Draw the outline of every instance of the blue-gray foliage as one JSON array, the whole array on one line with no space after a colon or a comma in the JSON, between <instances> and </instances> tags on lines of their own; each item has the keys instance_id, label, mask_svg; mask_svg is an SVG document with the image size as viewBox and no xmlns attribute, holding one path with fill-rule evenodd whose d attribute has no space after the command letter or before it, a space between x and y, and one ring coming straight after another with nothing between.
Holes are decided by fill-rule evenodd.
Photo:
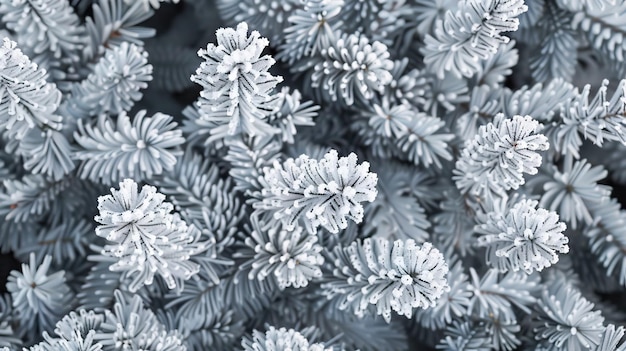
<instances>
[{"instance_id":1,"label":"blue-gray foliage","mask_svg":"<svg viewBox=\"0 0 626 351\"><path fill-rule=\"evenodd\" d=\"M619 0L0 0L0 351L217 350L353 350L626 351L626 106L626 2Z\"/></svg>"}]
</instances>

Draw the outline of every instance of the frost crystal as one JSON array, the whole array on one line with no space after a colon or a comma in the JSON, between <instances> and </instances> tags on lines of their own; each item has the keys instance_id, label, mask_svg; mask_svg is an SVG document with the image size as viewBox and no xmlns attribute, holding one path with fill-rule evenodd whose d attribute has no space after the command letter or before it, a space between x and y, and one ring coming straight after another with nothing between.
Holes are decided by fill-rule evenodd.
<instances>
[{"instance_id":1,"label":"frost crystal","mask_svg":"<svg viewBox=\"0 0 626 351\"><path fill-rule=\"evenodd\" d=\"M294 143L294 137L297 132L297 126L315 126L313 118L317 117L317 110L319 110L319 106L315 105L310 101L301 102L302 96L298 90L290 92L288 87L284 87L277 95L280 108L270 115L268 119L269 124L276 128L280 129L282 140L287 143Z\"/></svg>"}]
</instances>

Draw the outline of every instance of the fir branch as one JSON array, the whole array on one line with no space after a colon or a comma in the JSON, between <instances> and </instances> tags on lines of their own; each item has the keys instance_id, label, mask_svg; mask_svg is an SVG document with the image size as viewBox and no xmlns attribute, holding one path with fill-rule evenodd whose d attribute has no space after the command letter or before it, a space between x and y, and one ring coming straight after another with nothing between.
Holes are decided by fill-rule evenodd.
<instances>
[{"instance_id":1,"label":"fir branch","mask_svg":"<svg viewBox=\"0 0 626 351\"><path fill-rule=\"evenodd\" d=\"M511 40L507 43L500 44L495 55L484 61L482 61L481 69L475 77L477 85L484 84L495 86L505 82L506 78L510 77L513 72L513 68L519 63L519 54L517 49L515 40Z\"/></svg>"},{"instance_id":2,"label":"fir branch","mask_svg":"<svg viewBox=\"0 0 626 351\"><path fill-rule=\"evenodd\" d=\"M626 212L620 209L620 205L614 198L609 201L606 201L592 205L590 209L597 218L592 225L588 226L585 231L585 235L589 240L589 244L591 251L596 257L598 261L606 270L606 276L617 276L617 280L622 286L626 286L626 233L624 229L626 225Z\"/></svg>"},{"instance_id":3,"label":"fir branch","mask_svg":"<svg viewBox=\"0 0 626 351\"><path fill-rule=\"evenodd\" d=\"M277 329L273 327L269 327L269 329L264 333L257 330L253 330L252 339L244 338L242 341L242 346L244 351L273 351L286 350L319 351L332 350L324 348L323 344L317 343L310 343L304 335L292 329L288 330L284 328Z\"/></svg>"},{"instance_id":4,"label":"fir branch","mask_svg":"<svg viewBox=\"0 0 626 351\"><path fill-rule=\"evenodd\" d=\"M201 61L197 55L196 50L174 44L164 44L160 42L146 43L146 50L149 54L150 62L154 68L152 85L156 88L171 92L181 92L194 86L193 82L189 79L190 75L194 73Z\"/></svg>"},{"instance_id":5,"label":"fir branch","mask_svg":"<svg viewBox=\"0 0 626 351\"><path fill-rule=\"evenodd\" d=\"M30 253L30 264L22 264L22 272L11 271L6 287L11 294L13 307L17 314L16 317L19 324L18 334L27 334L31 340L43 331L52 327L56 321L70 309L73 295L65 282L64 271L59 271L49 274L48 273L52 259L49 255L44 258L41 264L37 264L35 254Z\"/></svg>"},{"instance_id":6,"label":"fir branch","mask_svg":"<svg viewBox=\"0 0 626 351\"><path fill-rule=\"evenodd\" d=\"M571 28L576 30L582 35L584 35L594 50L607 59L619 63L623 63L626 58L626 42L624 38L626 35L626 22L623 15L626 14L626 5L622 2L612 0L604 1L593 0L582 3L579 1L574 1L566 5L570 11L575 11L571 20Z\"/></svg>"},{"instance_id":7,"label":"fir branch","mask_svg":"<svg viewBox=\"0 0 626 351\"><path fill-rule=\"evenodd\" d=\"M568 238L562 234L567 226L562 222L558 222L559 217L556 213L542 208L536 209L538 202L530 200L522 200L505 212L491 212L487 214L485 223L477 226L476 231L480 236L478 240L478 246L486 247L487 265L504 272L510 269L516 271L522 269L529 274L535 270L539 271L554 264L558 261L558 253L569 253Z\"/></svg>"},{"instance_id":8,"label":"fir branch","mask_svg":"<svg viewBox=\"0 0 626 351\"><path fill-rule=\"evenodd\" d=\"M82 120L78 123L78 131L73 135L80 148L74 154L74 159L83 160L80 166L79 176L96 182L100 181L106 184L111 184L129 176L135 179L146 179L172 169L176 164L178 156L183 155L179 147L184 141L181 130L176 129L177 125L171 116L160 113L150 117L146 117L146 110L137 112L131 123L130 117L123 111L117 118L117 122L115 126L106 115L100 115L95 126L83 125Z\"/></svg>"},{"instance_id":9,"label":"fir branch","mask_svg":"<svg viewBox=\"0 0 626 351\"><path fill-rule=\"evenodd\" d=\"M47 71L41 69L17 48L17 44L5 37L3 45L0 49L0 61L2 65L2 79L0 83L0 124L0 128L7 131L10 138L21 139L29 129L46 126L55 129L61 129L61 117L53 114L61 101L61 92L57 89L55 84L47 82Z\"/></svg>"},{"instance_id":10,"label":"fir branch","mask_svg":"<svg viewBox=\"0 0 626 351\"><path fill-rule=\"evenodd\" d=\"M454 0L414 0L412 1L417 18L416 18L418 25L418 32L421 36L425 36L427 33L431 33L435 27L435 23L439 20L442 20L447 10L453 10L458 6L458 1Z\"/></svg>"},{"instance_id":11,"label":"fir branch","mask_svg":"<svg viewBox=\"0 0 626 351\"><path fill-rule=\"evenodd\" d=\"M276 61L268 55L261 56L262 51L270 43L266 38L262 38L257 31L253 31L248 35L248 25L242 21L236 29L228 28L221 28L216 32L217 40L217 45L210 43L206 49L198 50L198 55L205 60L191 77L192 81L197 83L203 87L199 104L202 119L215 123L215 127L211 132L212 136L208 139L219 138L242 133L250 136L274 134L278 131L266 123L268 115L278 108L276 98L270 91L282 81L282 77L272 75L267 71Z\"/></svg>"},{"instance_id":12,"label":"fir branch","mask_svg":"<svg viewBox=\"0 0 626 351\"><path fill-rule=\"evenodd\" d=\"M56 59L65 58L73 62L79 61L80 54L86 43L85 29L79 18L75 13L68 0L19 0L17 1L3 2L0 6L0 13L6 26L15 33L20 45L31 49L34 54L41 54L50 51Z\"/></svg>"},{"instance_id":13,"label":"fir branch","mask_svg":"<svg viewBox=\"0 0 626 351\"><path fill-rule=\"evenodd\" d=\"M277 220L281 220L287 229L293 229L300 222L309 232L314 233L320 225L334 234L347 227L347 218L357 223L361 222L363 218L363 207L360 203L365 201L372 202L377 194L375 187L377 180L376 174L369 172L369 162L357 164L357 156L353 154L339 158L336 150L331 150L320 160L310 159L307 155L303 155L296 159L288 159L282 164L275 162L274 167L264 169L264 178L267 185L261 193L262 201L252 203L256 214Z\"/></svg>"},{"instance_id":14,"label":"fir branch","mask_svg":"<svg viewBox=\"0 0 626 351\"><path fill-rule=\"evenodd\" d=\"M140 46L124 42L117 46L106 50L103 57L97 63L87 78L80 83L76 83L72 86L69 99L65 100L60 110L65 114L70 115L79 120L105 113L119 114L130 110L134 104L142 98L142 94L140 90L145 89L152 78L152 66L148 63L146 51Z\"/></svg>"},{"instance_id":15,"label":"fir branch","mask_svg":"<svg viewBox=\"0 0 626 351\"><path fill-rule=\"evenodd\" d=\"M455 135L445 132L444 122L439 118L430 116L418 110L407 102L392 104L387 96L383 96L381 105L376 104L361 111L359 115L363 120L356 120L352 127L361 135L366 146L370 146L375 155L379 157L390 157L394 156L411 162L416 165L422 165L428 168L432 163L440 169L442 165L440 159L452 160L452 155L448 149L448 142L452 140Z\"/></svg>"},{"instance_id":16,"label":"fir branch","mask_svg":"<svg viewBox=\"0 0 626 351\"><path fill-rule=\"evenodd\" d=\"M518 30L519 21L516 17L528 10L523 0L469 0L460 3L457 11L447 10L444 20L438 20L435 25L434 36L427 35L425 39L425 46L422 51L424 55L424 63L442 80L447 71L459 77L463 76L470 77L480 70L480 60L486 60L493 56L501 43L507 43L510 39L501 35L502 32Z\"/></svg>"},{"instance_id":17,"label":"fir branch","mask_svg":"<svg viewBox=\"0 0 626 351\"><path fill-rule=\"evenodd\" d=\"M290 16L307 6L298 0L273 0L269 4L255 0L217 0L216 5L223 19L229 22L229 25L235 25L242 22L248 23L251 28L255 28L263 35L269 38L272 43L279 43L288 31Z\"/></svg>"},{"instance_id":18,"label":"fir branch","mask_svg":"<svg viewBox=\"0 0 626 351\"><path fill-rule=\"evenodd\" d=\"M488 198L494 195L501 196L507 190L516 189L524 183L523 173L536 174L542 159L537 151L548 150L549 144L545 136L537 133L540 128L540 124L529 116L515 116L511 119L505 119L504 115L498 114L493 122L479 128L479 132L467 145L463 150L461 157L456 163L453 179L460 190Z\"/></svg>"},{"instance_id":19,"label":"fir branch","mask_svg":"<svg viewBox=\"0 0 626 351\"><path fill-rule=\"evenodd\" d=\"M340 19L339 15L344 4L344 0L309 0L302 3L302 7L294 10L292 15L286 18L290 25L285 27L284 34L284 43L280 46L277 58L292 65L306 57L314 57L322 53L322 50L329 48L335 43L340 33L339 29L343 23Z\"/></svg>"},{"instance_id":20,"label":"fir branch","mask_svg":"<svg viewBox=\"0 0 626 351\"><path fill-rule=\"evenodd\" d=\"M264 229L264 225L253 220L253 230L244 242L248 249L237 251L232 257L248 259L240 265L240 269L248 271L248 279L264 280L268 278L275 280L278 286L282 290L289 287L298 288L306 287L311 280L318 279L322 276L321 266L325 260L320 253L322 249L317 236L304 231L302 227L297 227L291 230L277 226Z\"/></svg>"},{"instance_id":21,"label":"fir branch","mask_svg":"<svg viewBox=\"0 0 626 351\"><path fill-rule=\"evenodd\" d=\"M315 64L311 78L312 88L322 88L324 99L330 102L336 101L349 106L355 103L355 101L366 102L374 97L376 92L382 92L385 86L391 83L392 77L390 71L393 67L393 63L389 58L389 53L385 45L376 41L370 43L368 38L362 35L353 34L349 35L344 35L322 52L320 62Z\"/></svg>"},{"instance_id":22,"label":"fir branch","mask_svg":"<svg viewBox=\"0 0 626 351\"><path fill-rule=\"evenodd\" d=\"M26 259L30 253L35 253L39 260L47 256L51 256L55 262L70 262L86 256L87 246L89 245L93 228L88 222L71 218L57 226L50 228L45 227L40 229L38 233L29 240L25 240L14 252L19 257Z\"/></svg>"},{"instance_id":23,"label":"fir branch","mask_svg":"<svg viewBox=\"0 0 626 351\"><path fill-rule=\"evenodd\" d=\"M419 243L427 241L429 237L427 230L430 226L425 210L419 202L419 197L411 193L411 184L417 177L412 175L410 168L401 166L397 163L377 162L380 166L377 175L379 179L377 183L377 195L374 201L365 208L363 228L365 235L405 240L412 239Z\"/></svg>"},{"instance_id":24,"label":"fir branch","mask_svg":"<svg viewBox=\"0 0 626 351\"><path fill-rule=\"evenodd\" d=\"M21 345L22 341L16 334L13 327L15 324L13 316L13 307L10 294L2 294L0 297L0 348L5 348L9 351L14 349Z\"/></svg>"},{"instance_id":25,"label":"fir branch","mask_svg":"<svg viewBox=\"0 0 626 351\"><path fill-rule=\"evenodd\" d=\"M593 348L599 345L604 328L603 323L604 319L598 311L592 311L594 305L582 296L581 293L564 281L559 281L550 288L546 288L542 293L541 298L538 302L539 315L535 319L535 327L533 331L537 340L548 348L557 350L561 349L577 351Z\"/></svg>"},{"instance_id":26,"label":"fir branch","mask_svg":"<svg viewBox=\"0 0 626 351\"><path fill-rule=\"evenodd\" d=\"M114 262L114 258L99 256L95 265L90 269L85 278L80 290L77 294L77 300L78 304L77 308L88 310L92 310L99 313L113 306L113 294L116 289L126 288L125 281L122 280L122 272L113 272L109 270L110 265Z\"/></svg>"},{"instance_id":27,"label":"fir branch","mask_svg":"<svg viewBox=\"0 0 626 351\"><path fill-rule=\"evenodd\" d=\"M605 10L610 10L614 8L612 6L616 5L617 0L556 0L556 2L559 6L572 12L586 10L594 11Z\"/></svg>"},{"instance_id":28,"label":"fir branch","mask_svg":"<svg viewBox=\"0 0 626 351\"><path fill-rule=\"evenodd\" d=\"M153 37L157 31L153 28L136 26L152 16L153 12L142 4L141 1L136 1L130 4L125 0L94 0L92 8L93 16L85 18L85 27L89 38L88 45L85 46L83 53L85 60L92 61L103 55L106 49L114 49L124 43L138 45L143 45L143 39Z\"/></svg>"},{"instance_id":29,"label":"fir branch","mask_svg":"<svg viewBox=\"0 0 626 351\"><path fill-rule=\"evenodd\" d=\"M564 104L560 123L556 132L557 150L565 154L570 154L577 158L579 157L579 149L582 144L581 135L600 147L607 141L616 141L626 144L626 135L624 131L624 127L626 112L626 80L621 81L611 96L608 89L609 81L605 79L595 95L590 99L591 85L585 85L581 92L576 91L571 98Z\"/></svg>"},{"instance_id":30,"label":"fir branch","mask_svg":"<svg viewBox=\"0 0 626 351\"><path fill-rule=\"evenodd\" d=\"M275 139L267 137L257 137L246 140L235 138L227 140L228 152L224 159L230 163L231 167L229 173L236 183L235 190L241 192L251 198L257 199L261 197L262 190L267 184L263 177L264 169L272 166L275 162L279 162L282 157L280 150L282 145L276 142Z\"/></svg>"},{"instance_id":31,"label":"fir branch","mask_svg":"<svg viewBox=\"0 0 626 351\"><path fill-rule=\"evenodd\" d=\"M547 34L541 38L540 48L531 56L530 67L532 71L532 77L538 82L546 82L556 78L561 78L567 81L571 81L575 73L578 58L577 49L579 45L575 31L572 27L572 14L559 8L551 2L547 2L543 16L539 22L537 30Z\"/></svg>"},{"instance_id":32,"label":"fir branch","mask_svg":"<svg viewBox=\"0 0 626 351\"><path fill-rule=\"evenodd\" d=\"M510 321L516 319L514 306L527 313L531 311L530 307L534 305L537 301L536 294L540 288L538 275L530 275L520 272L511 272L501 275L494 269L489 269L480 277L474 268L470 268L470 285L468 289L473 293L468 310L480 317L487 317L494 315Z\"/></svg>"},{"instance_id":33,"label":"fir branch","mask_svg":"<svg viewBox=\"0 0 626 351\"><path fill-rule=\"evenodd\" d=\"M434 307L427 309L421 309L416 312L415 319L423 326L430 329L442 329L451 324L452 321L466 315L472 293L469 289L468 276L463 270L463 266L460 260L454 258L447 261L450 268L447 279L450 287L450 291L445 291Z\"/></svg>"},{"instance_id":34,"label":"fir branch","mask_svg":"<svg viewBox=\"0 0 626 351\"><path fill-rule=\"evenodd\" d=\"M183 219L190 224L194 224L202 233L203 238L215 242L218 254L233 243L235 233L238 231L237 225L241 223L245 215L245 208L234 190L233 182L231 178L222 179L219 168L207 160L192 152L186 152L182 159L178 161L173 169L164 173L154 181L154 185L158 187L163 194L167 195Z\"/></svg>"},{"instance_id":35,"label":"fir branch","mask_svg":"<svg viewBox=\"0 0 626 351\"><path fill-rule=\"evenodd\" d=\"M33 218L31 217L40 218L52 210L55 215L60 208L54 208L53 203L55 198L65 189L71 185L69 179L65 178L59 181L53 182L40 175L27 175L20 179L12 180L8 179L3 182L4 191L0 191L0 215L5 215L6 219L18 222L27 222Z\"/></svg>"},{"instance_id":36,"label":"fir branch","mask_svg":"<svg viewBox=\"0 0 626 351\"><path fill-rule=\"evenodd\" d=\"M301 93L297 90L291 91L288 87L284 87L277 94L279 109L272 113L268 118L268 123L272 126L280 130L280 135L283 142L293 144L295 141L294 137L297 133L297 126L315 126L314 118L318 115L317 111L321 108L310 101L301 101L302 97Z\"/></svg>"},{"instance_id":37,"label":"fir branch","mask_svg":"<svg viewBox=\"0 0 626 351\"><path fill-rule=\"evenodd\" d=\"M63 133L56 130L45 128L41 130L33 128L15 145L11 143L7 144L7 149L15 148L15 152L21 154L24 160L24 168L34 174L42 174L52 179L57 181L68 175L77 167L72 159L72 148L69 141Z\"/></svg>"},{"instance_id":38,"label":"fir branch","mask_svg":"<svg viewBox=\"0 0 626 351\"><path fill-rule=\"evenodd\" d=\"M146 186L138 193L136 183L129 178L120 183L120 190L111 189L112 195L103 196L98 199L98 207L100 214L94 219L101 225L96 228L96 234L113 243L105 245L101 252L102 255L116 258L118 260L109 267L113 271L122 271L134 279L128 288L133 293L143 285L150 285L157 274L165 280L169 289L182 288L182 283L200 270L198 264L191 262L190 257L207 250L207 243L200 243L187 226L179 217L170 213L174 206L164 201L164 195L157 193L154 187Z\"/></svg>"},{"instance_id":39,"label":"fir branch","mask_svg":"<svg viewBox=\"0 0 626 351\"><path fill-rule=\"evenodd\" d=\"M492 349L491 347L486 347L491 343L483 325L475 325L467 320L456 321L455 319L446 329L444 338L440 340L440 341L436 349L448 351L464 351L462 350L488 351Z\"/></svg>"},{"instance_id":40,"label":"fir branch","mask_svg":"<svg viewBox=\"0 0 626 351\"><path fill-rule=\"evenodd\" d=\"M164 350L175 349L181 349L183 341L176 331L169 332L165 330L164 326L157 320L153 312L145 308L140 297L136 295L129 300L117 289L114 294L116 301L113 310L105 310L105 318L95 336L95 340L102 344L104 351L112 351L117 349L121 344L131 349L153 349L160 348Z\"/></svg>"},{"instance_id":41,"label":"fir branch","mask_svg":"<svg viewBox=\"0 0 626 351\"><path fill-rule=\"evenodd\" d=\"M625 334L623 326L616 326L613 324L609 324L605 329L602 335L602 337L595 351L622 351L626 350L626 343L622 341L624 334Z\"/></svg>"},{"instance_id":42,"label":"fir branch","mask_svg":"<svg viewBox=\"0 0 626 351\"><path fill-rule=\"evenodd\" d=\"M325 294L330 298L336 297L340 301L339 308L351 311L358 316L363 316L372 304L376 307L375 312L389 322L392 310L411 319L415 308L427 308L434 307L445 291L449 290L447 279L448 267L441 253L429 243L419 246L412 240L389 242L391 241L380 239L364 239L344 248L336 247L329 255L333 264L333 277L327 277L328 281L322 284Z\"/></svg>"},{"instance_id":43,"label":"fir branch","mask_svg":"<svg viewBox=\"0 0 626 351\"><path fill-rule=\"evenodd\" d=\"M472 205L468 197L461 194L455 189L443 191L443 200L439 203L438 212L433 215L433 233L432 238L434 242L438 243L438 247L446 247L462 256L474 253L475 245L474 233L476 210Z\"/></svg>"},{"instance_id":44,"label":"fir branch","mask_svg":"<svg viewBox=\"0 0 626 351\"><path fill-rule=\"evenodd\" d=\"M607 176L607 171L601 166L597 166L593 167L584 159L574 162L572 157L568 155L565 159L562 172L554 167L552 178L543 184L543 191L539 205L542 207L558 212L561 218L569 223L572 228L576 229L579 221L589 224L593 223L593 217L590 211L590 207L607 200L611 192L610 187L597 183Z\"/></svg>"},{"instance_id":45,"label":"fir branch","mask_svg":"<svg viewBox=\"0 0 626 351\"><path fill-rule=\"evenodd\" d=\"M576 90L572 84L558 78L544 83L538 83L532 86L525 86L514 91L506 89L502 97L501 106L505 115L529 115L544 123L551 122L562 112L562 108L576 95ZM546 128L550 128L549 124Z\"/></svg>"},{"instance_id":46,"label":"fir branch","mask_svg":"<svg viewBox=\"0 0 626 351\"><path fill-rule=\"evenodd\" d=\"M159 10L161 3L172 3L177 4L181 0L141 0L138 2L141 2L145 8L151 8ZM126 3L131 3L132 5L133 1L131 0L125 0Z\"/></svg>"}]
</instances>

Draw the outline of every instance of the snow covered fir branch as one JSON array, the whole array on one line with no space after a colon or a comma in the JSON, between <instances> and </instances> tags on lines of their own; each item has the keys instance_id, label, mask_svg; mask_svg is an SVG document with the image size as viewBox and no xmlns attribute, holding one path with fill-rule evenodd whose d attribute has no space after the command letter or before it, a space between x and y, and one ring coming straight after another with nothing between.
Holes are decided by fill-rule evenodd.
<instances>
[{"instance_id":1,"label":"snow covered fir branch","mask_svg":"<svg viewBox=\"0 0 626 351\"><path fill-rule=\"evenodd\" d=\"M619 0L0 0L0 351L230 351L411 351L626 351L626 2Z\"/></svg>"}]
</instances>

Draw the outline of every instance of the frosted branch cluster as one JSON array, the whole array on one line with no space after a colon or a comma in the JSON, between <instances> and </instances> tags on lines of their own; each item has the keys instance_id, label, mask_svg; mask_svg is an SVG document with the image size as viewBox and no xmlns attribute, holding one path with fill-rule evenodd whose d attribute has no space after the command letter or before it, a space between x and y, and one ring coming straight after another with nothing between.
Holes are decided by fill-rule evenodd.
<instances>
[{"instance_id":1,"label":"frosted branch cluster","mask_svg":"<svg viewBox=\"0 0 626 351\"><path fill-rule=\"evenodd\" d=\"M372 202L375 198L377 193L376 186L377 179L376 174L369 172L369 162L357 164L357 157L354 153L344 157L338 157L337 150L330 150L321 160L311 159L306 155L302 155L296 159L287 159L283 164L275 163L273 168L264 169L264 178L269 187L263 190L261 202L255 203L256 213L265 214L270 214L273 219L280 220L288 229L293 228L299 223L306 227L309 232L315 232L317 228L321 226L333 233L338 233L340 229L344 229L348 226L347 218L359 224L363 219L363 205L360 203L365 201Z\"/></svg>"},{"instance_id":2,"label":"frosted branch cluster","mask_svg":"<svg viewBox=\"0 0 626 351\"><path fill-rule=\"evenodd\" d=\"M110 270L126 272L133 279L128 289L135 291L144 284L152 284L155 274L161 276L171 290L198 272L200 266L190 261L190 257L206 250L206 244L199 243L187 226L177 214L172 214L173 206L164 200L164 195L156 192L156 188L146 185L138 193L138 185L128 178L120 183L120 190L111 189L111 195L102 196L98 200L99 215L94 219L100 224L96 229L96 234L113 243L105 245L101 253L118 260L111 265Z\"/></svg>"}]
</instances>

